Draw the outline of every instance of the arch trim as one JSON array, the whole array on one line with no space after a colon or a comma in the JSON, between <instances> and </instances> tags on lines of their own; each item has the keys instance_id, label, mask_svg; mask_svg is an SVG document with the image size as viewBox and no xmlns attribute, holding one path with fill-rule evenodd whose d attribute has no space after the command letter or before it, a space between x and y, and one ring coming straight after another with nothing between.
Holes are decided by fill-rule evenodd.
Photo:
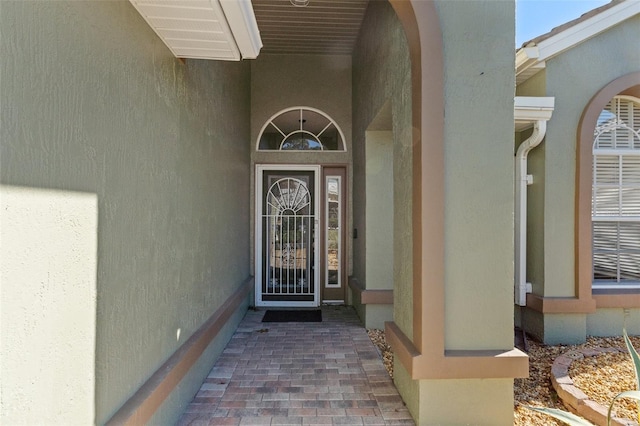
<instances>
[{"instance_id":1,"label":"arch trim","mask_svg":"<svg viewBox=\"0 0 640 426\"><path fill-rule=\"evenodd\" d=\"M640 91L640 72L633 72L618 78L607 84L594 95L587 105L578 124L577 135L576 164L575 236L575 276L576 298L586 308L585 312L593 312L598 307L640 307L640 296L630 297L635 295L592 295L592 228L591 211L593 175L592 164L592 158L593 136L599 115L609 101L614 97L622 94L626 91L637 86Z\"/></svg>"}]
</instances>

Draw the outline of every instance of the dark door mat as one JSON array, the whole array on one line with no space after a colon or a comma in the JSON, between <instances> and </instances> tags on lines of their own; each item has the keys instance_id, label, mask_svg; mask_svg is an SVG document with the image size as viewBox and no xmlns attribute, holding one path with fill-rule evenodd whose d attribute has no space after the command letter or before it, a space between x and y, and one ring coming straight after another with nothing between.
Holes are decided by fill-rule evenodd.
<instances>
[{"instance_id":1,"label":"dark door mat","mask_svg":"<svg viewBox=\"0 0 640 426\"><path fill-rule=\"evenodd\" d=\"M322 315L321 310L267 310L264 315L262 322L322 322Z\"/></svg>"}]
</instances>

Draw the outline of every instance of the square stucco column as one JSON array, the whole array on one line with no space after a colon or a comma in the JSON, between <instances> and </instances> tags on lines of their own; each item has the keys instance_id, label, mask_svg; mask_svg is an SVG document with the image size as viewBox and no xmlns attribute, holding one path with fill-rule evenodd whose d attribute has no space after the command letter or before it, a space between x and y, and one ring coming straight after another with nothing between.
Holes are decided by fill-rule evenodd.
<instances>
[{"instance_id":1,"label":"square stucco column","mask_svg":"<svg viewBox=\"0 0 640 426\"><path fill-rule=\"evenodd\" d=\"M414 229L420 229L420 243L414 243L413 328L409 328L397 310L396 324L386 326L397 356L395 381L418 424L486 424L507 425L513 423L513 378L527 375L527 356L513 348L513 113L514 81L513 24L514 2L489 3L436 1L432 3L411 1L418 34L412 33L411 14L403 22L407 31L413 63L420 62L419 77L413 79L413 91L422 95L418 102L414 99L414 128L420 128L420 149L414 152L414 166L419 155L421 172L414 179ZM441 36L442 72L432 65L438 59L434 52ZM398 1L394 7L402 14L408 6ZM441 77L440 88L435 85Z\"/></svg>"}]
</instances>

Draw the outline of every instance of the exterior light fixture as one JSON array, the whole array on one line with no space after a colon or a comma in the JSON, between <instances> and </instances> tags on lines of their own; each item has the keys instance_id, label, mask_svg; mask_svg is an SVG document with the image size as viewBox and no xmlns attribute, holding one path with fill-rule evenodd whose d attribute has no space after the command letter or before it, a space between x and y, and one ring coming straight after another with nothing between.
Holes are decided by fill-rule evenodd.
<instances>
[{"instance_id":1,"label":"exterior light fixture","mask_svg":"<svg viewBox=\"0 0 640 426\"><path fill-rule=\"evenodd\" d=\"M290 2L293 6L298 7L305 7L309 5L310 0L290 0Z\"/></svg>"}]
</instances>

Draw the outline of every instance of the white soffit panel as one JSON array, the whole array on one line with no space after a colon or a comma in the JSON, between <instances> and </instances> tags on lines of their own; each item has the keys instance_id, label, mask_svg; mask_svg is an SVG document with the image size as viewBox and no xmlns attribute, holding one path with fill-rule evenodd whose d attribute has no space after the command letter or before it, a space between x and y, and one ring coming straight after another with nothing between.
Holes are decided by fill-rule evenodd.
<instances>
[{"instance_id":1,"label":"white soffit panel","mask_svg":"<svg viewBox=\"0 0 640 426\"><path fill-rule=\"evenodd\" d=\"M253 15L250 0L234 0L236 7L240 12L235 13L235 19L243 19L239 26L237 22L231 26L218 0L129 0L136 9L177 58L187 58L221 60L239 60L243 57L255 58L261 46L260 39L255 18L251 21ZM243 42L244 52L239 48L232 27L239 28L239 37ZM247 48L247 38L253 42L249 45L254 49Z\"/></svg>"}]
</instances>

